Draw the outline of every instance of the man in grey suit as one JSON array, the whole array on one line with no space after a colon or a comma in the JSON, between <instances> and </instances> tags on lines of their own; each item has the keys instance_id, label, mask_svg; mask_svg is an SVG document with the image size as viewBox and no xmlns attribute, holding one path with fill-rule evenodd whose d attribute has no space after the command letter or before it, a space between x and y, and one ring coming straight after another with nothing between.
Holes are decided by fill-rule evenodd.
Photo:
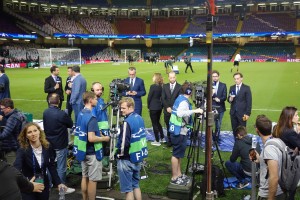
<instances>
[{"instance_id":1,"label":"man in grey suit","mask_svg":"<svg viewBox=\"0 0 300 200\"><path fill-rule=\"evenodd\" d=\"M80 73L80 67L76 65L72 67L73 74L72 87L72 91L70 99L70 104L71 104L74 111L75 117L75 125L77 121L77 117L79 113L83 108L84 106L82 96L83 94L86 90L86 86L87 84L85 79Z\"/></svg>"},{"instance_id":2,"label":"man in grey suit","mask_svg":"<svg viewBox=\"0 0 300 200\"><path fill-rule=\"evenodd\" d=\"M222 121L224 114L225 110L226 112L225 102L227 98L227 88L226 84L219 81L220 77L219 72L215 70L213 72L212 70L213 87L212 106L215 107L218 112L218 113L217 117L213 118L215 119L215 129L214 138L218 143L219 141L219 139Z\"/></svg>"},{"instance_id":3,"label":"man in grey suit","mask_svg":"<svg viewBox=\"0 0 300 200\"><path fill-rule=\"evenodd\" d=\"M251 92L250 87L242 83L243 79L243 74L238 72L233 75L233 76L235 83L235 85L231 86L229 92L228 101L231 105L230 112L231 123L234 136L236 138L237 134L236 133L236 129L238 126L242 126L246 127L246 122L249 118L251 113L252 105L252 96Z\"/></svg>"},{"instance_id":4,"label":"man in grey suit","mask_svg":"<svg viewBox=\"0 0 300 200\"><path fill-rule=\"evenodd\" d=\"M180 92L181 85L176 82L176 75L173 71L168 74L169 82L169 83L163 85L162 92L162 101L164 109L164 119L167 129L168 142L168 146L171 146L171 141L169 129L169 123L171 115L173 105L177 97L179 96Z\"/></svg>"}]
</instances>

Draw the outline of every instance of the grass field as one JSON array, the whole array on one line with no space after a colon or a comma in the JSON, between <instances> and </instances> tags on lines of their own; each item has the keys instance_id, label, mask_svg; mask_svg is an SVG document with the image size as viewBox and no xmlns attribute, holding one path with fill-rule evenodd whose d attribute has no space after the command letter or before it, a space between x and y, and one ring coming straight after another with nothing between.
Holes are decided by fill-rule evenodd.
<instances>
[{"instance_id":1,"label":"grass field","mask_svg":"<svg viewBox=\"0 0 300 200\"><path fill-rule=\"evenodd\" d=\"M265 114L274 121L277 121L281 110L284 106L293 105L300 108L300 68L299 63L240 63L240 70L244 76L244 83L251 87L253 101L252 108L252 113L247 125L248 133L254 133L253 125L255 118L258 114ZM25 112L33 113L34 119L42 119L42 112L47 108L46 95L43 90L44 84L44 80L50 73L49 67L45 69L6 69L6 74L10 77L12 99L15 101L15 107ZM118 78L122 79L127 77L127 72L128 64L113 65L110 63L105 64L84 65L81 69L82 74L87 80L89 90L93 81L100 81L106 89L104 99L107 100L109 88L108 85L113 79ZM141 181L141 187L143 192L154 194L166 194L166 188L170 179L170 174L166 175L158 175L154 173L149 173L149 178ZM153 73L158 72L162 73L164 77L164 81L169 82L162 62L155 65L144 63L136 63L137 72L137 76L144 79L147 92L152 82L152 77ZM177 75L178 82L182 83L186 80L194 82L195 81L206 80L207 74L207 63L193 63L194 73L184 73L184 63L174 63L179 66L180 74ZM158 147L149 146L149 155L148 162L150 166L149 169L159 163L170 163L171 150L162 146ZM227 84L227 88L234 84L230 68L233 63L213 63L213 69L219 70L221 77L221 81ZM231 190L226 193L226 197L220 199L240 199L243 194L250 194L250 191L243 191ZM224 116L222 130L231 130L229 114L229 109L230 105L226 103L227 111ZM147 95L143 99L143 116L147 127L151 127L150 120L146 106L146 101ZM67 76L67 69L63 66L60 70L60 76L65 80ZM222 156L223 160L227 160L231 153L222 152ZM204 154L200 153L200 160L204 161ZM218 163L218 157L214 155L214 162ZM185 163L183 163L183 169L185 169ZM300 199L299 193L296 199ZM63 108L66 108L64 103Z\"/></svg>"}]
</instances>

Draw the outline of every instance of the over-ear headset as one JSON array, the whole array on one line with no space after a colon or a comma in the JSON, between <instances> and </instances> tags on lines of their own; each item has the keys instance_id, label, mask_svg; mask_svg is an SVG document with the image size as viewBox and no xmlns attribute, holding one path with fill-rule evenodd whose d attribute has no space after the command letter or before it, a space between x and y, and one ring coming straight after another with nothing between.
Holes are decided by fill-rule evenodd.
<instances>
[{"instance_id":1,"label":"over-ear headset","mask_svg":"<svg viewBox=\"0 0 300 200\"><path fill-rule=\"evenodd\" d=\"M93 82L92 84L91 91L94 92L93 86L96 84L100 84L102 87L102 92L104 92L104 86L99 82Z\"/></svg>"}]
</instances>

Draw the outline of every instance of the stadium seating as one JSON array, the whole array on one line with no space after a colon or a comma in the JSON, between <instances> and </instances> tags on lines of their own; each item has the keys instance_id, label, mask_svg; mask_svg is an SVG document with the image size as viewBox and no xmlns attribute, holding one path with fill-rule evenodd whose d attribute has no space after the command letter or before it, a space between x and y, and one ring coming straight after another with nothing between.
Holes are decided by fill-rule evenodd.
<instances>
[{"instance_id":1,"label":"stadium seating","mask_svg":"<svg viewBox=\"0 0 300 200\"><path fill-rule=\"evenodd\" d=\"M54 27L58 29L64 33L71 33L76 34L74 33L80 34L84 33L84 29L83 31L77 24L76 21L71 18L71 16L68 16L60 14L61 15L54 15L50 20L50 24Z\"/></svg>"},{"instance_id":2,"label":"stadium seating","mask_svg":"<svg viewBox=\"0 0 300 200\"><path fill-rule=\"evenodd\" d=\"M26 33L23 30L16 26L16 24L13 18L10 16L2 12L0 14L0 32L9 33Z\"/></svg>"},{"instance_id":3,"label":"stadium seating","mask_svg":"<svg viewBox=\"0 0 300 200\"><path fill-rule=\"evenodd\" d=\"M131 19L123 18L116 18L115 21L116 26L119 33L120 34L145 34L146 27L145 23L144 18L135 18Z\"/></svg>"},{"instance_id":4,"label":"stadium seating","mask_svg":"<svg viewBox=\"0 0 300 200\"><path fill-rule=\"evenodd\" d=\"M295 47L294 47L293 43L289 42L287 43L249 43L242 47L240 52L242 59L283 59L294 58Z\"/></svg>"},{"instance_id":5,"label":"stadium seating","mask_svg":"<svg viewBox=\"0 0 300 200\"><path fill-rule=\"evenodd\" d=\"M239 21L238 20L235 16L231 15L220 15L216 17L216 26L214 26L214 29L213 29L215 33L229 33L236 32L236 29Z\"/></svg>"},{"instance_id":6,"label":"stadium seating","mask_svg":"<svg viewBox=\"0 0 300 200\"><path fill-rule=\"evenodd\" d=\"M227 60L233 55L237 48L237 44L231 43L227 43L229 44L214 44L213 51L213 59L222 60L224 61ZM193 59L207 59L207 46L203 43L198 46L195 46L188 49L187 50L185 53L188 55L191 53L193 53ZM181 58L183 55L182 53Z\"/></svg>"},{"instance_id":7,"label":"stadium seating","mask_svg":"<svg viewBox=\"0 0 300 200\"><path fill-rule=\"evenodd\" d=\"M151 27L151 34L181 34L181 32L183 29L185 25L185 22L186 18L184 17L171 17L169 18L152 18Z\"/></svg>"},{"instance_id":8,"label":"stadium seating","mask_svg":"<svg viewBox=\"0 0 300 200\"><path fill-rule=\"evenodd\" d=\"M114 32L110 23L102 18L94 17L85 17L80 19L80 23L88 30L90 34L114 34Z\"/></svg>"},{"instance_id":9,"label":"stadium seating","mask_svg":"<svg viewBox=\"0 0 300 200\"><path fill-rule=\"evenodd\" d=\"M195 16L192 21L193 22L190 22L189 26L186 31L187 34L192 33L190 34L194 33L196 34L199 33L204 33L206 30L206 23L205 25L206 20L206 16Z\"/></svg>"},{"instance_id":10,"label":"stadium seating","mask_svg":"<svg viewBox=\"0 0 300 200\"><path fill-rule=\"evenodd\" d=\"M47 0L48 2L56 4L61 4L70 5L70 4L76 5L80 4L78 5L93 5L104 6L108 6L108 1L106 0Z\"/></svg>"},{"instance_id":11,"label":"stadium seating","mask_svg":"<svg viewBox=\"0 0 300 200\"><path fill-rule=\"evenodd\" d=\"M147 4L146 5L147 0L112 0L112 5L119 7L127 7L134 6L132 7L140 6L144 6L144 8Z\"/></svg>"},{"instance_id":12,"label":"stadium seating","mask_svg":"<svg viewBox=\"0 0 300 200\"><path fill-rule=\"evenodd\" d=\"M296 30L296 21L295 17L290 14L286 13L279 13L281 14L275 13L269 13L267 14L255 14L246 16L246 17L243 24L241 33L242 32L263 32L292 31Z\"/></svg>"}]
</instances>

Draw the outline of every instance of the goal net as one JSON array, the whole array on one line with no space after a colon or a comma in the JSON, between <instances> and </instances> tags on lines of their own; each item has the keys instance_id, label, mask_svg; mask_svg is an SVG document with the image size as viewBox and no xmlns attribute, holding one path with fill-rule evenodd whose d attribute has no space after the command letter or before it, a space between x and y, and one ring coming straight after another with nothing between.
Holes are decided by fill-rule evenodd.
<instances>
[{"instance_id":1,"label":"goal net","mask_svg":"<svg viewBox=\"0 0 300 200\"><path fill-rule=\"evenodd\" d=\"M50 67L54 64L58 66L60 66L81 65L81 49L77 48L52 48L48 49L37 49L39 56L39 63L40 67Z\"/></svg>"},{"instance_id":2,"label":"goal net","mask_svg":"<svg viewBox=\"0 0 300 200\"><path fill-rule=\"evenodd\" d=\"M135 62L137 61L140 61L141 59L141 50L133 49L122 49L121 51L121 55L120 57L123 62L129 62L128 58L129 59L133 59L131 60Z\"/></svg>"}]
</instances>

